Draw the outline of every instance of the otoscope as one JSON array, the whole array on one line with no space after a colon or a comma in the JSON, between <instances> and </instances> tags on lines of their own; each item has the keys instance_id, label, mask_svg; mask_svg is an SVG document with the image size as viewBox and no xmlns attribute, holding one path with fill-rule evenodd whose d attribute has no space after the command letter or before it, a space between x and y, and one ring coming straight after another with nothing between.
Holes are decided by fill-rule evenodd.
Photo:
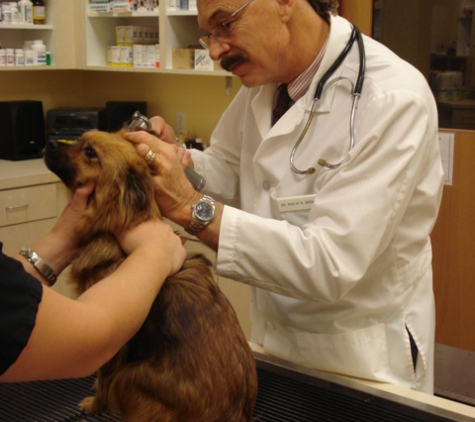
<instances>
[{"instance_id":1,"label":"otoscope","mask_svg":"<svg viewBox=\"0 0 475 422\"><path fill-rule=\"evenodd\" d=\"M157 132L152 129L152 125L149 119L138 111L136 111L133 115L130 123L127 128L131 131L138 131L143 130L159 138L161 137ZM204 178L190 167L189 166L185 168L185 174L187 178L191 183L196 191L201 191L204 187L206 182Z\"/></svg>"}]
</instances>

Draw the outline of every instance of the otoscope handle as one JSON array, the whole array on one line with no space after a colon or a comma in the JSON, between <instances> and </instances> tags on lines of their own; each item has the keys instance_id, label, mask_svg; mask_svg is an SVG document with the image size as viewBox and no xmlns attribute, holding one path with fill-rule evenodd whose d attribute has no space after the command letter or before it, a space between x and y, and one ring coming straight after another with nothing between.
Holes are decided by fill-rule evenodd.
<instances>
[{"instance_id":1,"label":"otoscope handle","mask_svg":"<svg viewBox=\"0 0 475 422\"><path fill-rule=\"evenodd\" d=\"M152 125L149 119L138 111L136 111L133 115L129 124L127 128L131 131L135 131L144 130L160 139L160 135L152 129ZM206 182L204 178L190 167L186 167L185 172L186 177L190 181L193 186L195 190L200 191L202 190Z\"/></svg>"},{"instance_id":2,"label":"otoscope handle","mask_svg":"<svg viewBox=\"0 0 475 422\"><path fill-rule=\"evenodd\" d=\"M187 166L185 169L185 174L187 178L191 183L196 191L201 191L204 187L206 182L204 178L193 169L191 167Z\"/></svg>"}]
</instances>

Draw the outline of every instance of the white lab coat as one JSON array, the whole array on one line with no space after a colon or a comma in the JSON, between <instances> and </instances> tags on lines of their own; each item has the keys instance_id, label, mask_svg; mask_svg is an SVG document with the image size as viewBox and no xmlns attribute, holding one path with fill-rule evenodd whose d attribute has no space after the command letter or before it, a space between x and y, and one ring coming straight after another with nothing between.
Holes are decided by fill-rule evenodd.
<instances>
[{"instance_id":1,"label":"white lab coat","mask_svg":"<svg viewBox=\"0 0 475 422\"><path fill-rule=\"evenodd\" d=\"M252 341L263 346L266 352L296 363L322 370L401 385L433 393L434 307L432 281L430 233L435 222L441 199L443 172L438 148L437 113L433 97L423 76L410 65L370 38L364 37L366 53L366 73L362 95L356 117L356 146L348 153L351 87L348 81L342 81L325 90L309 131L296 153L295 163L298 168L318 167L315 174L302 176L293 172L288 164L291 151L307 121L317 82L347 44L351 30L349 23L341 17L333 17L326 55L308 93L293 106L275 126L271 128L271 111L275 85L241 89L222 117L211 138L211 146L204 153L193 152L195 167L207 180L206 191L223 201L240 207L225 206L221 227L216 272L252 286ZM316 194L310 209L280 213L278 199ZM355 81L359 65L357 43L336 73ZM417 371L413 369L408 328L419 349ZM332 162L344 161L337 170L317 166L319 157Z\"/></svg>"}]
</instances>

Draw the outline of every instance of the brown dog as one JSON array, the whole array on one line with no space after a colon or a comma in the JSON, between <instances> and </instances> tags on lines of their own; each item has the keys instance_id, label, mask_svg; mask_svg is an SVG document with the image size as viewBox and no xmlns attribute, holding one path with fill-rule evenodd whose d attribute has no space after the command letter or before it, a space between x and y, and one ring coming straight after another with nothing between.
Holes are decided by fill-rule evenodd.
<instances>
[{"instance_id":1,"label":"brown dog","mask_svg":"<svg viewBox=\"0 0 475 422\"><path fill-rule=\"evenodd\" d=\"M85 399L81 405L88 413L119 412L124 422L238 422L251 421L257 390L257 379L254 359L239 324L233 308L215 283L207 261L201 255L187 259L181 271L165 281L142 328L119 352L116 356L99 370L95 396ZM79 252L72 264L71 278L81 293L116 269L124 259L124 254L113 234L161 214L154 200L152 179L148 167L129 142L124 139L122 131L115 134L92 131L86 133L74 144L49 142L44 155L47 166L72 190L92 178L95 182L95 190L85 215Z\"/></svg>"}]
</instances>

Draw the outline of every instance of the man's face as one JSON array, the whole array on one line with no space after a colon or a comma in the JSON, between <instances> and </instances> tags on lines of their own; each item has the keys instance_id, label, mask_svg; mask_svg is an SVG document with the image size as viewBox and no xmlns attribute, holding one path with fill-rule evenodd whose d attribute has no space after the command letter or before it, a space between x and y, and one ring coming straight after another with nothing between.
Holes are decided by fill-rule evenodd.
<instances>
[{"instance_id":1,"label":"man's face","mask_svg":"<svg viewBox=\"0 0 475 422\"><path fill-rule=\"evenodd\" d=\"M210 55L213 60L220 60L222 67L240 78L244 86L250 87L279 81L279 63L283 58L282 51L288 41L288 31L279 14L279 2L274 0L205 0L198 0L198 20L201 28L209 33Z\"/></svg>"}]
</instances>

